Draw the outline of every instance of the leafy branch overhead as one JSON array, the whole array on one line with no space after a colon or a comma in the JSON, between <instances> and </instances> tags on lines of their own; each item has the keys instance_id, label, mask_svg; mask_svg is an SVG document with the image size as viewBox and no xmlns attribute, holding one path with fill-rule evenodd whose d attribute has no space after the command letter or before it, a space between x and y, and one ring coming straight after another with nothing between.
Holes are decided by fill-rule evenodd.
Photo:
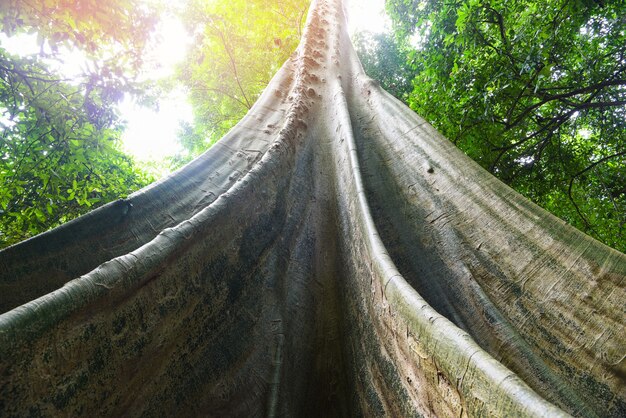
<instances>
[{"instance_id":1,"label":"leafy branch overhead","mask_svg":"<svg viewBox=\"0 0 626 418\"><path fill-rule=\"evenodd\" d=\"M0 6L0 31L7 36L36 34L40 52L32 56L14 56L0 45L0 185L0 248L67 221L103 203L120 198L148 183L151 179L139 172L119 149L119 138L123 128L115 107L125 93L140 94L146 89L137 79L142 53L154 23L154 13L138 7L135 1L98 2L94 1L73 2L59 1L5 1ZM51 69L51 65L64 59L61 53L70 49L81 51L87 60L84 73L71 78Z\"/></svg>"},{"instance_id":2,"label":"leafy branch overhead","mask_svg":"<svg viewBox=\"0 0 626 418\"><path fill-rule=\"evenodd\" d=\"M43 52L46 45L55 53L62 46L79 49L96 57L113 51L133 57L136 65L140 64L144 47L157 20L157 9L149 7L139 0L109 0L105 2L97 0L82 0L78 2L73 0L4 0L0 6L0 31L9 36L21 33L36 33Z\"/></svg>"},{"instance_id":3,"label":"leafy branch overhead","mask_svg":"<svg viewBox=\"0 0 626 418\"><path fill-rule=\"evenodd\" d=\"M194 34L195 38L184 64L179 67L178 80L188 89L194 112L194 123L183 127L180 140L186 152L178 158L177 164L187 162L206 149L236 124L249 110L267 85L274 74L293 52L298 44L309 4L308 0L284 1L257 0L253 1L218 1L190 0L183 9L181 18L190 33Z\"/></svg>"}]
</instances>

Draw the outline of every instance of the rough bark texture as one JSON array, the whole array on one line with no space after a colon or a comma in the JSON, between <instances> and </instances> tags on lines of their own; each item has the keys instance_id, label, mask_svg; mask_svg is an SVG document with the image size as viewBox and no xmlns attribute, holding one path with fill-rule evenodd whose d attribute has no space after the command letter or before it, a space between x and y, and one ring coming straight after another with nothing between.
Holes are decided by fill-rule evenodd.
<instances>
[{"instance_id":1,"label":"rough bark texture","mask_svg":"<svg viewBox=\"0 0 626 418\"><path fill-rule=\"evenodd\" d=\"M219 143L193 163L155 185L0 253L0 371L0 416L7 416L448 416L626 416L624 341L626 256L565 225L488 174L364 74L345 31L341 1L319 0L313 4L301 46L275 77L251 112Z\"/></svg>"}]
</instances>

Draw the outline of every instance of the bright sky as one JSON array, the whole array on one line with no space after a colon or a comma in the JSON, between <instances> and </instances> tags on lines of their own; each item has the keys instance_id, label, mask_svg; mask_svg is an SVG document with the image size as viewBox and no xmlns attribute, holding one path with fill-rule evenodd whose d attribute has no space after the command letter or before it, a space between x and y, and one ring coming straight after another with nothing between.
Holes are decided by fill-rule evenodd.
<instances>
[{"instance_id":1,"label":"bright sky","mask_svg":"<svg viewBox=\"0 0 626 418\"><path fill-rule=\"evenodd\" d=\"M145 107L139 105L128 97L119 105L120 112L127 121L127 127L122 137L124 150L139 160L144 161L157 161L176 153L180 148L176 140L179 124L183 121L192 122L192 108L186 100L186 95L184 89L177 89L166 96L159 99L158 110ZM160 23L158 39L155 48L145 61L151 67L146 76L154 80L168 76L173 73L175 65L182 61L191 40L188 36L182 24L177 19L169 18Z\"/></svg>"},{"instance_id":2,"label":"bright sky","mask_svg":"<svg viewBox=\"0 0 626 418\"><path fill-rule=\"evenodd\" d=\"M119 106L120 113L127 122L127 127L122 137L124 150L140 161L158 161L167 156L175 154L179 147L176 138L180 121L192 121L192 110L186 99L186 95L184 89L178 89L167 96L160 98L158 110L147 108L139 105L127 97ZM158 39L152 52L147 59L146 77L155 80L169 75L173 72L175 65L183 60L190 41L181 23L173 18L165 18L158 29ZM351 34L361 30L367 30L371 32L383 32L389 25L389 20L384 13L384 0L344 0L348 9L349 23L349 30ZM8 39L0 34L0 42L8 51L21 55L33 54L39 51L35 36L27 35L18 36ZM80 53L68 52L68 56L57 67L61 73L69 77L80 72L83 59Z\"/></svg>"},{"instance_id":3,"label":"bright sky","mask_svg":"<svg viewBox=\"0 0 626 418\"><path fill-rule=\"evenodd\" d=\"M352 34L358 31L383 32L390 28L390 21L384 11L384 6L385 0L344 0L347 7L349 32Z\"/></svg>"}]
</instances>

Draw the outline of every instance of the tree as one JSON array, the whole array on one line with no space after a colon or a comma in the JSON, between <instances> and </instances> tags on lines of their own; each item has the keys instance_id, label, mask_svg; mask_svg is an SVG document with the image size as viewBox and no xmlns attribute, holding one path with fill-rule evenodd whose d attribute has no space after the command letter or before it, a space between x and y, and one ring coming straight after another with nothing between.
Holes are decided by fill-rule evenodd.
<instances>
[{"instance_id":1,"label":"tree","mask_svg":"<svg viewBox=\"0 0 626 418\"><path fill-rule=\"evenodd\" d=\"M4 415L90 414L240 416L358 415L377 416L567 416L564 411L583 416L623 416L626 411L623 351L626 256L563 223L494 178L363 73L346 33L341 1L315 1L299 48L280 70L244 119L210 150L167 179L47 233L0 252L0 301L5 312L0 318L0 409Z\"/></svg>"},{"instance_id":2,"label":"tree","mask_svg":"<svg viewBox=\"0 0 626 418\"><path fill-rule=\"evenodd\" d=\"M387 4L399 37L404 40L412 38L419 47L406 55L406 65L413 70L413 90L407 101L411 108L422 115L470 156L516 190L581 230L622 251L626 251L626 123L626 44L625 3L613 1L560 1L548 2L529 0L502 1L498 0L448 2L437 0L391 0Z\"/></svg>"},{"instance_id":3,"label":"tree","mask_svg":"<svg viewBox=\"0 0 626 418\"><path fill-rule=\"evenodd\" d=\"M131 160L120 151L118 142L123 128L114 107L126 93L139 94L145 90L136 79L141 66L141 54L154 23L154 16L144 9L136 8L138 2L127 0L105 2L92 1L70 2L57 0L45 2L4 1L0 7L0 30L6 35L37 33L41 50L39 55L21 57L15 56L0 48L0 230L0 248L9 245L58 225L88 211L93 207L123 197L153 181L134 167ZM50 69L51 64L64 58L61 52L69 48L80 50L86 55L88 67L82 75L69 79Z\"/></svg>"}]
</instances>

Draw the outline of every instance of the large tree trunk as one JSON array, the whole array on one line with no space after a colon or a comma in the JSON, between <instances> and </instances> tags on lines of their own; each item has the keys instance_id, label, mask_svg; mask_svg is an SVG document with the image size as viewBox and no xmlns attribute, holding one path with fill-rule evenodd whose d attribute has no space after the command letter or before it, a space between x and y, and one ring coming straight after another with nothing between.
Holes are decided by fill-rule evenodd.
<instances>
[{"instance_id":1,"label":"large tree trunk","mask_svg":"<svg viewBox=\"0 0 626 418\"><path fill-rule=\"evenodd\" d=\"M249 114L222 140L196 161L153 186L0 253L0 345L0 416L278 416L567 416L626 416L624 342L626 257L568 226L497 181L364 74L345 31L341 1L319 0L313 4L301 46L275 77Z\"/></svg>"}]
</instances>

